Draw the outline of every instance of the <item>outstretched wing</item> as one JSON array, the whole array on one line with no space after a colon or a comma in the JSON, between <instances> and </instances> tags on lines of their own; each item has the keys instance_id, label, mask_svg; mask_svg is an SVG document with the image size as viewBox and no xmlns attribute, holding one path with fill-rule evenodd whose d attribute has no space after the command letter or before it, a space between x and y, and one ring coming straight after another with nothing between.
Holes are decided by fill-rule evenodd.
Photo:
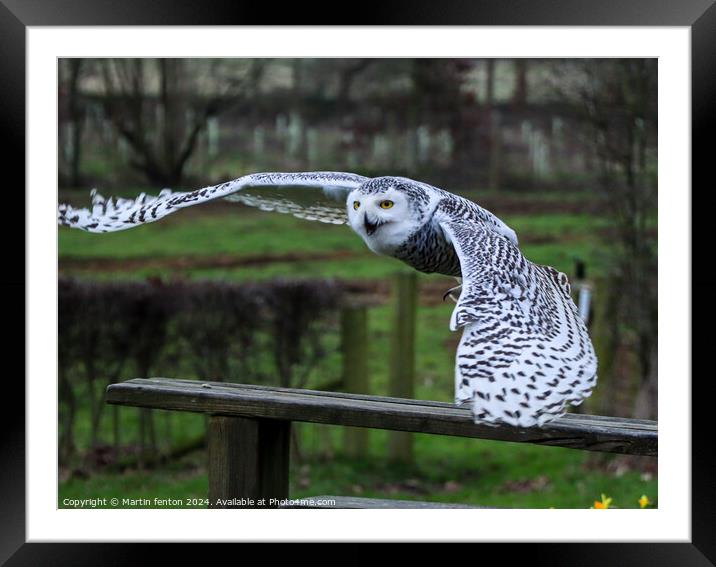
<instances>
[{"instance_id":1,"label":"outstretched wing","mask_svg":"<svg viewBox=\"0 0 716 567\"><path fill-rule=\"evenodd\" d=\"M456 403L471 403L475 422L529 427L543 424L563 414L567 404L579 405L596 384L596 357L587 331L567 290L566 277L552 268L536 265L526 260L517 247L508 239L476 220L451 217L448 212L438 210L436 219L455 248L461 263L462 291L450 321L451 331L464 327L456 358Z\"/></svg>"},{"instance_id":2,"label":"outstretched wing","mask_svg":"<svg viewBox=\"0 0 716 567\"><path fill-rule=\"evenodd\" d=\"M58 224L93 232L113 232L156 221L180 209L220 198L225 198L263 209L287 213L306 219L343 225L347 219L345 207L347 195L368 179L362 176L350 173L336 172L303 172L299 173L262 173L247 175L231 181L189 192L175 192L165 189L156 196L141 195L135 199L106 199L94 191L91 195L91 208L76 209L64 204L58 205Z\"/></svg>"}]
</instances>

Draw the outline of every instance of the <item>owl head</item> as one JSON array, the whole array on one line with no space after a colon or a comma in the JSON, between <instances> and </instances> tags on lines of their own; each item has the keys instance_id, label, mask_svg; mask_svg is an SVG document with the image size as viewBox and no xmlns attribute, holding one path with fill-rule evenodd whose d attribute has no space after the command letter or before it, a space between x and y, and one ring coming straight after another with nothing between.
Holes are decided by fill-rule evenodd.
<instances>
[{"instance_id":1,"label":"owl head","mask_svg":"<svg viewBox=\"0 0 716 567\"><path fill-rule=\"evenodd\" d=\"M369 180L350 193L347 198L347 212L350 226L365 242L370 249L379 254L390 254L403 244L409 237L422 227L428 216L434 209L432 196L427 188L410 180L398 177L377 177Z\"/></svg>"}]
</instances>

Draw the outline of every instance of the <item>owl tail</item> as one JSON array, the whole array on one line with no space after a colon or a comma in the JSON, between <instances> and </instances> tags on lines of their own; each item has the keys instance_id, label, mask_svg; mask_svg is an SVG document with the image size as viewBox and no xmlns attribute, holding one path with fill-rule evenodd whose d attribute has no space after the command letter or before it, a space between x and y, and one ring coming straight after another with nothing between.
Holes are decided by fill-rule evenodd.
<instances>
[{"instance_id":1,"label":"owl tail","mask_svg":"<svg viewBox=\"0 0 716 567\"><path fill-rule=\"evenodd\" d=\"M508 342L490 342L483 324L474 323L464 326L462 338L457 350L455 377L455 403L461 405L470 404L475 423L490 425L505 424L518 427L528 427L541 426L563 415L568 405L578 405L590 394L596 382L596 360L591 350L574 361L560 362L548 349L518 350L511 347Z\"/></svg>"}]
</instances>

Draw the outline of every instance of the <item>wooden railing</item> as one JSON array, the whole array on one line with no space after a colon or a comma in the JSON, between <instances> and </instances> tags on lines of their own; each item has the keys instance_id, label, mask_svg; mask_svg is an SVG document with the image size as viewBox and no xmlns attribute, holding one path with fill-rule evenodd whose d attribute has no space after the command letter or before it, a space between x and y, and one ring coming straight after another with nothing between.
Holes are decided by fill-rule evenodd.
<instances>
[{"instance_id":1,"label":"wooden railing","mask_svg":"<svg viewBox=\"0 0 716 567\"><path fill-rule=\"evenodd\" d=\"M235 507L264 500L266 506L288 499L289 473L289 443L291 422L295 421L497 440L501 441L566 447L574 449L638 455L657 456L657 423L653 421L569 414L541 428L491 427L474 423L469 410L446 403L354 394L160 378L132 380L108 386L106 397L107 403L147 408L206 413L209 417L208 446L209 459L208 472L209 481L208 494L210 507ZM337 507L386 507L385 501L347 499L333 498Z\"/></svg>"}]
</instances>

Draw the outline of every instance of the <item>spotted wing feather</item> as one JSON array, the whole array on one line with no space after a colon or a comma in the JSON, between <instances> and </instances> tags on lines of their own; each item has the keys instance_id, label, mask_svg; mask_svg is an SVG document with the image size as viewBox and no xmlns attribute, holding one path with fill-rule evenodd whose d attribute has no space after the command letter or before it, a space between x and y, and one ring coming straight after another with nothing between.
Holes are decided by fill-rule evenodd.
<instances>
[{"instance_id":1,"label":"spotted wing feather","mask_svg":"<svg viewBox=\"0 0 716 567\"><path fill-rule=\"evenodd\" d=\"M331 224L346 224L348 219L346 209L346 198L348 191L337 191L330 193L319 192L312 188L291 188L290 192L281 187L261 187L261 188L242 191L229 195L226 200L237 202L265 211L269 211L287 214L306 220L321 222Z\"/></svg>"},{"instance_id":2,"label":"spotted wing feather","mask_svg":"<svg viewBox=\"0 0 716 567\"><path fill-rule=\"evenodd\" d=\"M290 213L309 220L342 224L346 218L345 205L347 194L368 179L357 174L337 172L308 172L304 173L262 173L249 175L227 182L189 192L173 192L167 188L155 196L141 195L135 199L106 199L93 190L91 194L91 207L77 209L65 204L58 205L58 224L93 232L113 232L156 221L183 208L222 198L226 198L264 209Z\"/></svg>"},{"instance_id":3,"label":"spotted wing feather","mask_svg":"<svg viewBox=\"0 0 716 567\"><path fill-rule=\"evenodd\" d=\"M456 355L455 394L457 404L471 404L475 421L492 425L505 424L523 427L540 426L564 413L568 404L579 405L596 384L596 357L586 329L569 294L565 276L551 268L528 262L511 241L478 221L443 213L438 215L440 225L456 250L461 263L462 291L450 321L451 330L464 329Z\"/></svg>"}]
</instances>

